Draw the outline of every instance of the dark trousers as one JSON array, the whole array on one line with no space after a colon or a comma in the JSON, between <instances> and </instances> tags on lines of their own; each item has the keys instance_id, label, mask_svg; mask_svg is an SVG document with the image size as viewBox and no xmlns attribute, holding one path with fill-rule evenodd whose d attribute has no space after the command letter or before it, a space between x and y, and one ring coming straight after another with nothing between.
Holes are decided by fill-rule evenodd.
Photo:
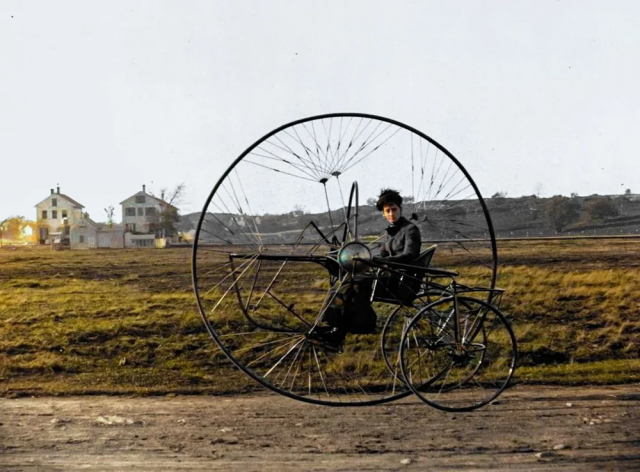
<instances>
[{"instance_id":1,"label":"dark trousers","mask_svg":"<svg viewBox=\"0 0 640 472\"><path fill-rule=\"evenodd\" d=\"M332 303L326 311L323 320L332 326L338 327L349 333L360 334L367 334L374 333L376 329L377 316L371 305L372 279L356 277L343 284L338 291Z\"/></svg>"}]
</instances>

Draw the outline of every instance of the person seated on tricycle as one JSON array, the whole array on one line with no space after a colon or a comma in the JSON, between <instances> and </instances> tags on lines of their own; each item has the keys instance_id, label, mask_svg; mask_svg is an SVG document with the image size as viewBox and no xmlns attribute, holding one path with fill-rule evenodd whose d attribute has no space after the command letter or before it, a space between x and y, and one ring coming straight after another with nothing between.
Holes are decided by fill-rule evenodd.
<instances>
[{"instance_id":1,"label":"person seated on tricycle","mask_svg":"<svg viewBox=\"0 0 640 472\"><path fill-rule=\"evenodd\" d=\"M359 275L346 282L337 292L331 304L324 313L323 319L329 326L322 335L323 340L337 347L341 346L347 333L360 334L375 333L377 316L371 305L373 281L377 279L375 290L377 298L395 299L404 287L397 274L379 273L373 279L371 275ZM391 263L412 264L420 254L421 236L418 227L402 215L402 197L397 190L383 189L379 196L376 207L390 224L386 229L386 238L374 252L373 262L380 264Z\"/></svg>"}]
</instances>

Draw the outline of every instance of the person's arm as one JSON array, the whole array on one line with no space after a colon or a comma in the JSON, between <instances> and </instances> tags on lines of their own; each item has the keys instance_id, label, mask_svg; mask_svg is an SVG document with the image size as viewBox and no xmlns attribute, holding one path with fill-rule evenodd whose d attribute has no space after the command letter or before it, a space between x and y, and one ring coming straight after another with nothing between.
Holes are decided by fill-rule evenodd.
<instances>
[{"instance_id":1,"label":"person's arm","mask_svg":"<svg viewBox=\"0 0 640 472\"><path fill-rule=\"evenodd\" d=\"M407 229L404 236L404 247L402 253L394 256L389 256L384 258L385 261L409 264L413 263L420 253L421 243L421 237L419 229L415 225L411 224Z\"/></svg>"},{"instance_id":2,"label":"person's arm","mask_svg":"<svg viewBox=\"0 0 640 472\"><path fill-rule=\"evenodd\" d=\"M373 257L376 258L384 258L389 256L390 254L387 249L386 246L386 242L380 242L375 245L372 252L373 252Z\"/></svg>"}]
</instances>

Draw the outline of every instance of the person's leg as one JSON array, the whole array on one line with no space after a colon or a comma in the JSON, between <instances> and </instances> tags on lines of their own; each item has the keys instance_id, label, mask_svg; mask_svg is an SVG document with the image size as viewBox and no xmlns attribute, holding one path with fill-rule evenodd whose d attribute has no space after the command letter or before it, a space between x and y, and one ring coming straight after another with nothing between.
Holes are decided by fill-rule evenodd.
<instances>
[{"instance_id":1,"label":"person's leg","mask_svg":"<svg viewBox=\"0 0 640 472\"><path fill-rule=\"evenodd\" d=\"M357 276L354 280L349 290L345 296L345 327L348 332L356 334L367 334L375 332L376 328L376 314L371 304L371 297L373 282L373 278L366 276Z\"/></svg>"}]
</instances>

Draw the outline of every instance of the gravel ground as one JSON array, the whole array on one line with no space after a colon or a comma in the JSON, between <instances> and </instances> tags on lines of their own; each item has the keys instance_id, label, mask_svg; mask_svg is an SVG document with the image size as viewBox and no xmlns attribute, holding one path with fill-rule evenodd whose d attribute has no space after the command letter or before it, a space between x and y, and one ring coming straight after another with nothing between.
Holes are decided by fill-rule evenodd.
<instances>
[{"instance_id":1,"label":"gravel ground","mask_svg":"<svg viewBox=\"0 0 640 472\"><path fill-rule=\"evenodd\" d=\"M411 398L391 404L364 408L332 408L309 405L272 394L233 397L177 396L142 398L98 396L0 399L0 469L8 471L29 470L239 470L244 471L319 470L432 470L458 468L485 470L640 470L640 385L605 387L516 387L503 394L497 403L475 412L455 414L439 412Z\"/></svg>"}]
</instances>

